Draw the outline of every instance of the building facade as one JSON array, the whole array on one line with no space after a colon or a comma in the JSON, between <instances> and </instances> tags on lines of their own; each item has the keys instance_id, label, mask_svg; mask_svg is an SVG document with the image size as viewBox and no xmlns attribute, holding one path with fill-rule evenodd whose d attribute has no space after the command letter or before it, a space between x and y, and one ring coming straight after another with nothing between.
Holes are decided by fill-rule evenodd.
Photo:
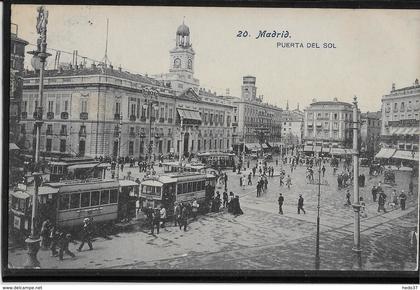
<instances>
[{"instance_id":1,"label":"building facade","mask_svg":"<svg viewBox=\"0 0 420 290\"><path fill-rule=\"evenodd\" d=\"M419 116L420 112L420 86L417 78L413 84L414 85L397 89L395 88L395 84L393 84L390 93L382 97L382 107L381 142L381 146L385 148L392 148L405 151L418 151L419 138L420 132L420 120Z\"/></svg>"},{"instance_id":2,"label":"building facade","mask_svg":"<svg viewBox=\"0 0 420 290\"><path fill-rule=\"evenodd\" d=\"M361 138L361 145L360 149L362 153L364 152L368 157L372 157L378 152L380 148L381 122L381 111L377 112L372 112L362 113L361 116L360 134Z\"/></svg>"},{"instance_id":3,"label":"building facade","mask_svg":"<svg viewBox=\"0 0 420 290\"><path fill-rule=\"evenodd\" d=\"M244 76L241 91L241 99L237 98L232 102L236 105L236 110L234 110L234 120L237 119L237 129L235 132L235 141L239 141L236 145L241 145L238 143L253 144L254 148L256 144L260 144L264 147L267 143L270 145L282 142L281 141L281 135L282 109L264 102L262 97L257 97L256 77L251 76Z\"/></svg>"},{"instance_id":4,"label":"building facade","mask_svg":"<svg viewBox=\"0 0 420 290\"><path fill-rule=\"evenodd\" d=\"M345 102L341 102L336 99L332 101L318 101L314 100L305 110L304 115L304 142L306 146L310 146L328 148L350 148L352 143L352 131L353 105Z\"/></svg>"},{"instance_id":5,"label":"building facade","mask_svg":"<svg viewBox=\"0 0 420 290\"><path fill-rule=\"evenodd\" d=\"M286 146L295 146L302 145L303 136L304 114L303 112L299 111L299 107L295 110L288 110L283 111L282 116L282 139L281 137L282 143Z\"/></svg>"},{"instance_id":6,"label":"building facade","mask_svg":"<svg viewBox=\"0 0 420 290\"><path fill-rule=\"evenodd\" d=\"M192 86L180 91L173 90L174 82L169 85L165 81L127 72L110 66L93 64L89 67L81 66L68 66L55 70L46 70L44 76L44 123L41 133L41 151L52 153L82 156L114 156L145 157L151 154L156 155L172 153L187 155L199 152L228 151L232 144L232 126L233 106L232 101L205 90ZM38 73L31 71L25 73L21 116L24 121L20 133L25 142L25 149L34 149L34 123L33 114L38 101ZM186 26L182 25L177 31L177 47L185 53L186 59L175 53L180 59L180 65L186 75L192 75L192 67L190 61L193 55L189 42Z\"/></svg>"},{"instance_id":7,"label":"building facade","mask_svg":"<svg viewBox=\"0 0 420 290\"><path fill-rule=\"evenodd\" d=\"M9 142L17 144L19 143L19 125L21 112L22 94L22 83L23 85L22 72L24 71L25 47L28 43L28 42L18 37L18 26L14 24L11 24L10 53L10 80L9 111L10 115L9 122Z\"/></svg>"}]
</instances>

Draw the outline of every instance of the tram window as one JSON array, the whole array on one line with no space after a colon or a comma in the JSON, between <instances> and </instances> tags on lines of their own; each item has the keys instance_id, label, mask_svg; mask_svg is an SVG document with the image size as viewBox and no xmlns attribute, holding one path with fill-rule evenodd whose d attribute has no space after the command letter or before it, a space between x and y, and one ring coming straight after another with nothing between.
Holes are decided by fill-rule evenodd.
<instances>
[{"instance_id":1,"label":"tram window","mask_svg":"<svg viewBox=\"0 0 420 290\"><path fill-rule=\"evenodd\" d=\"M117 203L118 195L118 190L116 189L112 189L114 190L110 190L110 203Z\"/></svg>"},{"instance_id":2,"label":"tram window","mask_svg":"<svg viewBox=\"0 0 420 290\"><path fill-rule=\"evenodd\" d=\"M103 190L101 193L101 204L108 204L109 202L109 190Z\"/></svg>"},{"instance_id":3,"label":"tram window","mask_svg":"<svg viewBox=\"0 0 420 290\"><path fill-rule=\"evenodd\" d=\"M193 188L192 188L194 192L197 191L198 191L197 186L197 182L193 182L192 184Z\"/></svg>"},{"instance_id":4,"label":"tram window","mask_svg":"<svg viewBox=\"0 0 420 290\"><path fill-rule=\"evenodd\" d=\"M90 192L85 192L81 193L81 207L88 207L90 204Z\"/></svg>"},{"instance_id":5,"label":"tram window","mask_svg":"<svg viewBox=\"0 0 420 290\"><path fill-rule=\"evenodd\" d=\"M202 189L205 189L205 181L201 181L201 185Z\"/></svg>"},{"instance_id":6,"label":"tram window","mask_svg":"<svg viewBox=\"0 0 420 290\"><path fill-rule=\"evenodd\" d=\"M188 192L192 192L193 190L193 183L191 182L189 183L188 184Z\"/></svg>"},{"instance_id":7,"label":"tram window","mask_svg":"<svg viewBox=\"0 0 420 290\"><path fill-rule=\"evenodd\" d=\"M188 193L188 185L189 184L185 183L183 185L183 193Z\"/></svg>"},{"instance_id":8,"label":"tram window","mask_svg":"<svg viewBox=\"0 0 420 290\"><path fill-rule=\"evenodd\" d=\"M57 173L62 173L62 169L64 169L60 166L57 166Z\"/></svg>"},{"instance_id":9,"label":"tram window","mask_svg":"<svg viewBox=\"0 0 420 290\"><path fill-rule=\"evenodd\" d=\"M60 196L59 207L60 210L64 210L69 209L69 202L70 198L68 194L65 194Z\"/></svg>"},{"instance_id":10,"label":"tram window","mask_svg":"<svg viewBox=\"0 0 420 290\"><path fill-rule=\"evenodd\" d=\"M177 194L182 194L183 193L182 188L182 184L178 184L177 187Z\"/></svg>"},{"instance_id":11,"label":"tram window","mask_svg":"<svg viewBox=\"0 0 420 290\"><path fill-rule=\"evenodd\" d=\"M70 197L70 207L71 209L75 208L79 208L80 206L80 198L81 194L79 193L74 193L76 194L71 194Z\"/></svg>"},{"instance_id":12,"label":"tram window","mask_svg":"<svg viewBox=\"0 0 420 290\"><path fill-rule=\"evenodd\" d=\"M99 191L93 191L91 194L91 206L95 206L99 204Z\"/></svg>"},{"instance_id":13,"label":"tram window","mask_svg":"<svg viewBox=\"0 0 420 290\"><path fill-rule=\"evenodd\" d=\"M196 190L199 191L201 190L201 183L199 180L196 184Z\"/></svg>"}]
</instances>

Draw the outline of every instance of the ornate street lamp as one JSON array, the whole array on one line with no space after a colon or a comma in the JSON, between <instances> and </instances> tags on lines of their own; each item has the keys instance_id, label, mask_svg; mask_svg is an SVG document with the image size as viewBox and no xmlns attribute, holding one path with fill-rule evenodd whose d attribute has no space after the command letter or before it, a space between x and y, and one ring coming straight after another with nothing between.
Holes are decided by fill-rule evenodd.
<instances>
[{"instance_id":1,"label":"ornate street lamp","mask_svg":"<svg viewBox=\"0 0 420 290\"><path fill-rule=\"evenodd\" d=\"M35 162L37 171L39 170L40 138L41 129L43 122L43 87L45 63L48 56L51 56L46 52L47 44L47 34L48 12L43 5L37 9L38 14L36 28L39 36L37 40L37 50L29 52L28 53L33 55L32 64L35 70L39 70L39 82L38 105L34 115L36 131ZM40 264L36 257L40 247L40 242L38 230L38 194L42 179L42 173L40 172L33 173L35 184L34 194L32 198L32 209L31 230L31 234L25 241L28 247L28 258L24 266L26 268L40 268Z\"/></svg>"}]
</instances>

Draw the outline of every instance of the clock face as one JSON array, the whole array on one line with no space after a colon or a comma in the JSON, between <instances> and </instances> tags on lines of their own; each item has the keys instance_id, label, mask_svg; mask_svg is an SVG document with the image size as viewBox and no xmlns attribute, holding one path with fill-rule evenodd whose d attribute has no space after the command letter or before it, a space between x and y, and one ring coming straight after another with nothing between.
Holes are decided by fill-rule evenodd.
<instances>
[{"instance_id":1,"label":"clock face","mask_svg":"<svg viewBox=\"0 0 420 290\"><path fill-rule=\"evenodd\" d=\"M192 60L190 59L188 59L188 69L192 69Z\"/></svg>"},{"instance_id":2,"label":"clock face","mask_svg":"<svg viewBox=\"0 0 420 290\"><path fill-rule=\"evenodd\" d=\"M174 67L176 68L180 68L181 64L181 60L178 58L177 57L174 61Z\"/></svg>"}]
</instances>

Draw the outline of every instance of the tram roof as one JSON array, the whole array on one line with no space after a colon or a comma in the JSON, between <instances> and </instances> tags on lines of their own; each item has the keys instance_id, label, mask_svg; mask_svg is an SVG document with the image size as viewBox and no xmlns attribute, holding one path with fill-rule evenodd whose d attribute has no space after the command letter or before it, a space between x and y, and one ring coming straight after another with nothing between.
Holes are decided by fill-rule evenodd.
<instances>
[{"instance_id":1,"label":"tram roof","mask_svg":"<svg viewBox=\"0 0 420 290\"><path fill-rule=\"evenodd\" d=\"M198 180L202 180L206 178L212 178L216 177L212 174L208 174L210 173L205 174L197 172L186 172L178 173L180 172L176 172L174 173L170 173L163 175L152 177L141 182L142 185L159 186L163 184L169 183L180 182L184 182Z\"/></svg>"}]
</instances>

